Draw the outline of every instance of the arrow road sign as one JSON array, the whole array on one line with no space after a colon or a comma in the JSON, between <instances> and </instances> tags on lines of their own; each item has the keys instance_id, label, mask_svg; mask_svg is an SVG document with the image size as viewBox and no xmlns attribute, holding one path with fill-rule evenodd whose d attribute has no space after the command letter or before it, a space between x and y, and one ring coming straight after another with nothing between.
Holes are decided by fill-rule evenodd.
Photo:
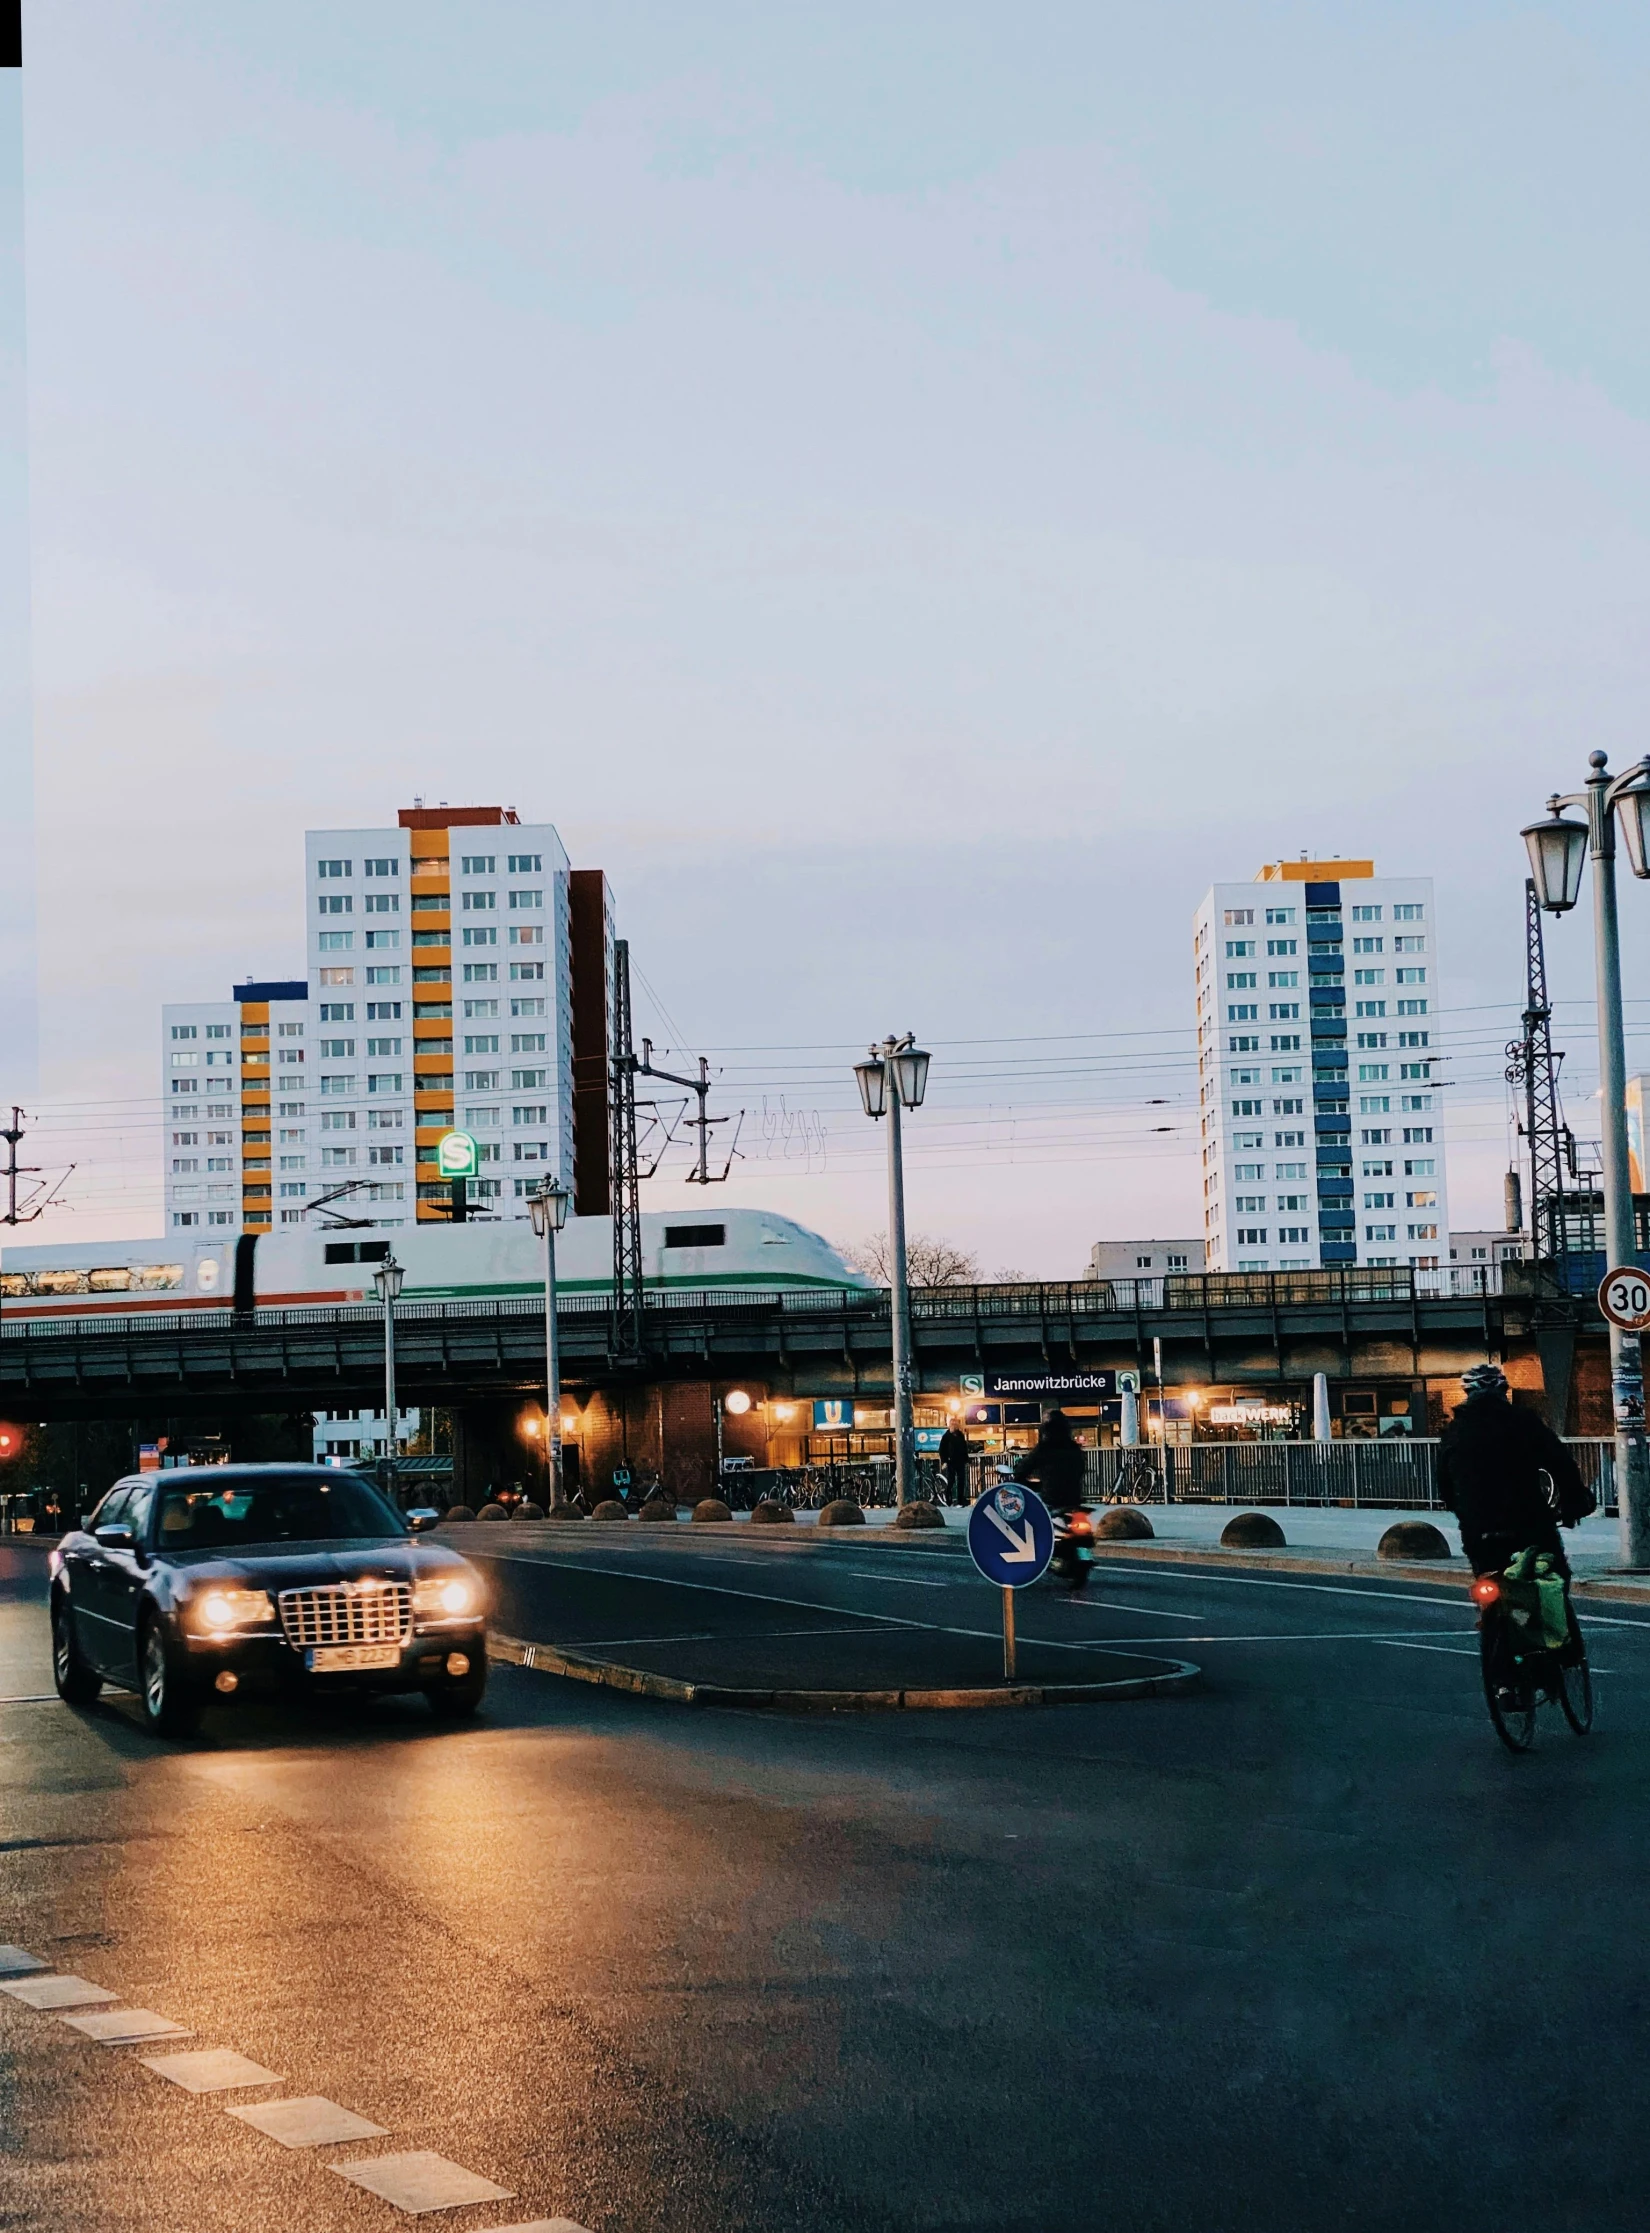
<instances>
[{"instance_id":1,"label":"arrow road sign","mask_svg":"<svg viewBox=\"0 0 1650 2233\"><path fill-rule=\"evenodd\" d=\"M986 1581L1007 1588L1023 1587L1039 1579L1051 1561L1055 1533L1048 1509L1031 1489L1007 1482L985 1491L972 1507L968 1527L968 1543L975 1565Z\"/></svg>"},{"instance_id":2,"label":"arrow road sign","mask_svg":"<svg viewBox=\"0 0 1650 2233\"><path fill-rule=\"evenodd\" d=\"M1618 1267L1608 1270L1598 1290L1599 1308L1611 1323L1628 1332L1643 1332L1650 1324L1650 1279L1638 1267Z\"/></svg>"}]
</instances>

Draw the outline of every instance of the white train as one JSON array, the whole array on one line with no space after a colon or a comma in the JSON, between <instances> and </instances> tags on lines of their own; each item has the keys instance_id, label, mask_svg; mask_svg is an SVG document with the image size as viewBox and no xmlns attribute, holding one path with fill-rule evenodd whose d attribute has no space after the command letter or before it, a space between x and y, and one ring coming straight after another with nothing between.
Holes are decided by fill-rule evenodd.
<instances>
[{"instance_id":1,"label":"white train","mask_svg":"<svg viewBox=\"0 0 1650 2233\"><path fill-rule=\"evenodd\" d=\"M8 1318L99 1312L350 1303L375 1300L372 1267L392 1251L405 1270L404 1302L542 1294L544 1250L525 1220L491 1223L408 1226L392 1233L306 1230L205 1239L6 1247L0 1255L0 1308ZM701 1290L862 1289L870 1284L822 1237L782 1215L721 1207L715 1214L643 1213L643 1274L649 1287ZM608 1218L572 1218L557 1240L557 1287L570 1293L609 1290L612 1282L612 1225Z\"/></svg>"}]
</instances>

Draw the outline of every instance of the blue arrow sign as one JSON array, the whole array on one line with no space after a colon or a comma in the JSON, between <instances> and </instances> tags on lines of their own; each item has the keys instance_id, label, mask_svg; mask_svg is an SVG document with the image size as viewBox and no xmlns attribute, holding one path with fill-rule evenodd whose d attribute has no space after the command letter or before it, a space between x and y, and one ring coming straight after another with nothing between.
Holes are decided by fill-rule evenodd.
<instances>
[{"instance_id":1,"label":"blue arrow sign","mask_svg":"<svg viewBox=\"0 0 1650 2233\"><path fill-rule=\"evenodd\" d=\"M1047 1507L1032 1489L1006 1482L985 1491L971 1509L968 1527L968 1543L975 1565L985 1579L998 1586L1016 1588L1035 1582L1047 1570L1054 1548L1054 1527Z\"/></svg>"}]
</instances>

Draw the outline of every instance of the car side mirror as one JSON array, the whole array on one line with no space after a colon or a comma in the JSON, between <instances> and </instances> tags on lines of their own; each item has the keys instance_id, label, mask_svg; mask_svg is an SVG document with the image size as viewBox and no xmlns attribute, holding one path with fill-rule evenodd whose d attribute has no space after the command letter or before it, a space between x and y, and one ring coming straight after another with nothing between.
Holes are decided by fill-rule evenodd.
<instances>
[{"instance_id":1,"label":"car side mirror","mask_svg":"<svg viewBox=\"0 0 1650 2233\"><path fill-rule=\"evenodd\" d=\"M113 1524L99 1527L94 1532L96 1541L107 1549L134 1550L136 1546L132 1529L126 1524Z\"/></svg>"},{"instance_id":2,"label":"car side mirror","mask_svg":"<svg viewBox=\"0 0 1650 2233\"><path fill-rule=\"evenodd\" d=\"M441 1517L439 1510L429 1507L411 1508L406 1515L409 1525L414 1532L423 1532L439 1524Z\"/></svg>"}]
</instances>

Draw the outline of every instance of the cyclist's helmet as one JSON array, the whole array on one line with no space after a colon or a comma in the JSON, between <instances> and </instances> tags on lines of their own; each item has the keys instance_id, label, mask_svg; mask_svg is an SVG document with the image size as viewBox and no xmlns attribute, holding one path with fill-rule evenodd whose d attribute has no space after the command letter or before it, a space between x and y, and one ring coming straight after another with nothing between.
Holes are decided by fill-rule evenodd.
<instances>
[{"instance_id":1,"label":"cyclist's helmet","mask_svg":"<svg viewBox=\"0 0 1650 2233\"><path fill-rule=\"evenodd\" d=\"M1508 1384L1505 1374L1498 1365L1488 1362L1471 1368L1464 1374L1462 1384L1467 1400L1499 1397L1507 1392Z\"/></svg>"}]
</instances>

